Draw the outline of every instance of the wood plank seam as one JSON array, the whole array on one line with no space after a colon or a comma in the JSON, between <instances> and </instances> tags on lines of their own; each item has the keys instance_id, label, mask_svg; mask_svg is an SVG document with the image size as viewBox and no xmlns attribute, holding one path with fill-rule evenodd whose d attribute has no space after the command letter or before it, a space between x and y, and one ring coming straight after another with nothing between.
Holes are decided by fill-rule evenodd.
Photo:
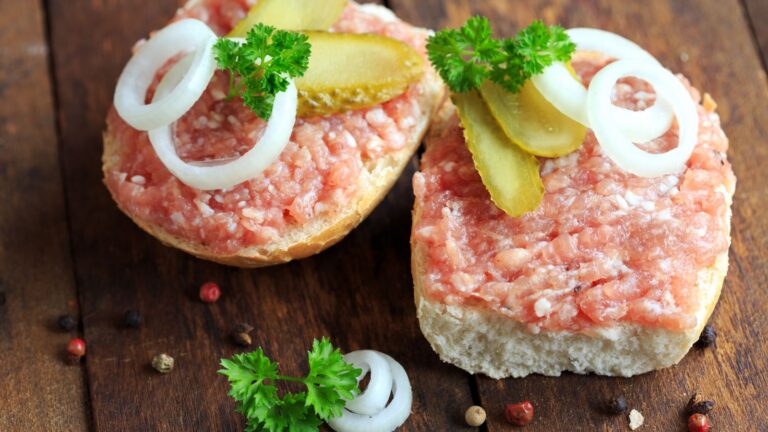
<instances>
[{"instance_id":1,"label":"wood plank seam","mask_svg":"<svg viewBox=\"0 0 768 432\"><path fill-rule=\"evenodd\" d=\"M756 27L749 6L745 0L739 0L739 4L740 4L745 21L750 32L752 37L752 42L753 46L757 53L757 55L760 60L764 70L768 73L768 63L760 45Z\"/></svg>"},{"instance_id":2,"label":"wood plank seam","mask_svg":"<svg viewBox=\"0 0 768 432\"><path fill-rule=\"evenodd\" d=\"M60 107L60 103L58 95L58 82L55 71L56 65L52 40L50 5L49 0L39 0L43 14L43 24L45 41L47 48L47 59L48 74L51 86L51 98L55 115L54 126L57 148L59 171L64 197L64 214L68 237L68 248L71 264L71 270L76 292L76 308L78 312L77 318L78 326L77 332L79 337L84 339L84 333L82 301L80 297L79 281L76 269L77 269L76 256L74 252L73 235L74 235L71 222L70 202L66 198L69 194L65 171L66 165L62 157L63 147L62 143ZM78 366L81 370L82 378L86 388L84 406L89 431L95 431L94 419L90 405L92 396L88 368L87 356Z\"/></svg>"}]
</instances>

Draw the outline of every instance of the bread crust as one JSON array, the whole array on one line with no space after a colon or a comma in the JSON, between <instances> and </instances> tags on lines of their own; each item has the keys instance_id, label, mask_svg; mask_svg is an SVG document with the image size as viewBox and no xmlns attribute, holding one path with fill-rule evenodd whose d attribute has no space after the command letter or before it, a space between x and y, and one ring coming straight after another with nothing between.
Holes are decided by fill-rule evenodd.
<instances>
[{"instance_id":1,"label":"bread crust","mask_svg":"<svg viewBox=\"0 0 768 432\"><path fill-rule=\"evenodd\" d=\"M341 240L354 228L362 222L383 199L400 176L420 144L435 112L441 105L445 97L445 87L435 72L429 69L422 80L415 85L422 87L417 101L421 111L416 124L403 149L374 161L367 167L368 175L361 178L358 193L341 212L331 217L319 218L311 223L293 229L276 241L259 246L247 247L230 254L222 254L203 244L173 235L162 227L137 217L121 205L114 192L107 186L119 208L141 228L167 246L174 247L200 258L231 266L251 268L279 264L317 254ZM112 170L113 166L119 159L119 145L109 127L103 135L104 149L102 160L102 167L105 178ZM190 0L184 7L189 7L200 0Z\"/></svg>"},{"instance_id":2,"label":"bread crust","mask_svg":"<svg viewBox=\"0 0 768 432\"><path fill-rule=\"evenodd\" d=\"M445 305L425 297L422 282L426 269L426 249L415 242L412 229L411 241L412 251L411 265L414 282L414 297L421 331L443 361L453 364L471 373L481 373L493 378L522 377L535 373L558 377L564 370L582 374L593 372L602 375L627 377L674 365L679 362L698 339L717 303L728 266L728 250L718 257L712 266L701 270L698 275L697 290L703 294L696 316L698 325L685 331L678 331L627 324L598 329L588 334L563 331L542 331L537 334L531 333L526 326L498 313L483 308L455 305ZM426 143L440 136L453 117L454 107L447 101L437 115ZM727 220L730 228L732 189L722 188L728 204ZM413 228L422 215L417 199L413 212Z\"/></svg>"}]
</instances>

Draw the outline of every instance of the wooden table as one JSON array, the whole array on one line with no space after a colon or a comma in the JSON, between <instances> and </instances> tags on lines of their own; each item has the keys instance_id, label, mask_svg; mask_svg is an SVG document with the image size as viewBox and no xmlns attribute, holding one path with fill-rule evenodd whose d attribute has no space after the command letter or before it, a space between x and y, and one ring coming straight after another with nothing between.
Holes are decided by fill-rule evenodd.
<instances>
[{"instance_id":1,"label":"wooden table","mask_svg":"<svg viewBox=\"0 0 768 432\"><path fill-rule=\"evenodd\" d=\"M768 85L764 69L768 49L768 3L764 0L659 0L637 1L585 0L392 0L386 3L405 19L430 28L459 25L473 13L491 16L498 33L509 35L535 18L568 26L596 26L621 33L644 45L667 66L688 76L694 85L712 94L732 143L730 158L739 179L734 208L730 270L714 321L720 335L716 349L693 349L678 366L630 379L567 375L557 378L537 376L499 381L470 375L440 362L418 330L412 298L408 243L412 197L410 182L415 160L380 207L343 242L316 257L268 269L240 270L203 262L159 244L118 212L100 179L101 133L117 76L129 56L133 42L164 24L178 7L177 0L0 0L0 293L0 431L240 430L244 424L227 395L228 383L216 373L219 359L239 351L227 335L234 324L243 321L255 324L254 339L290 373L300 373L305 366L305 351L313 338L327 335L344 350L375 348L399 358L410 374L415 392L413 413L402 431L464 430L463 411L473 403L485 405L489 415L486 431L509 430L500 413L505 402L531 399L538 413L528 431L628 430L626 417L604 417L595 408L604 398L621 394L646 416L645 431L686 431L682 408L692 391L699 390L718 401L712 420L720 431L768 431L768 357L768 289L768 205L768 175ZM78 335L88 342L87 360L79 366L66 366L61 354L68 339ZM196 300L198 286L208 280L219 281L225 294L214 306ZM148 362L159 351L176 357L177 368L170 375L155 374ZM127 330L119 322L127 308L140 309L146 320L141 329ZM79 328L68 334L55 329L56 316L69 312L79 318Z\"/></svg>"}]
</instances>

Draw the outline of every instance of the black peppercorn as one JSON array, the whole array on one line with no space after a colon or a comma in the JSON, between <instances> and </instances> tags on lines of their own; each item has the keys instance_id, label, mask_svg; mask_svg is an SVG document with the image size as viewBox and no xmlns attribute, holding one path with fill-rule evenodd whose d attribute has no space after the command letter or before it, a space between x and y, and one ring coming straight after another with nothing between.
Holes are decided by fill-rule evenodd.
<instances>
[{"instance_id":1,"label":"black peppercorn","mask_svg":"<svg viewBox=\"0 0 768 432\"><path fill-rule=\"evenodd\" d=\"M77 322L74 317L68 314L60 316L57 321L59 328L64 331L71 331L77 326Z\"/></svg>"},{"instance_id":2,"label":"black peppercorn","mask_svg":"<svg viewBox=\"0 0 768 432\"><path fill-rule=\"evenodd\" d=\"M233 330L233 333L249 333L255 328L249 324L245 323L238 323Z\"/></svg>"},{"instance_id":3,"label":"black peppercorn","mask_svg":"<svg viewBox=\"0 0 768 432\"><path fill-rule=\"evenodd\" d=\"M708 347L712 346L716 343L717 333L715 330L713 325L707 324L704 328L697 343L700 346Z\"/></svg>"},{"instance_id":4,"label":"black peppercorn","mask_svg":"<svg viewBox=\"0 0 768 432\"><path fill-rule=\"evenodd\" d=\"M688 414L708 414L715 407L715 402L711 400L705 400L703 396L699 393L695 393L688 402L687 409Z\"/></svg>"},{"instance_id":5,"label":"black peppercorn","mask_svg":"<svg viewBox=\"0 0 768 432\"><path fill-rule=\"evenodd\" d=\"M618 415L623 413L627 411L628 407L626 400L622 397L616 397L611 399L606 403L605 408L606 413L613 415Z\"/></svg>"},{"instance_id":6,"label":"black peppercorn","mask_svg":"<svg viewBox=\"0 0 768 432\"><path fill-rule=\"evenodd\" d=\"M123 323L126 327L131 328L137 328L141 325L142 317L139 311L130 309L125 312L123 319Z\"/></svg>"},{"instance_id":7,"label":"black peppercorn","mask_svg":"<svg viewBox=\"0 0 768 432\"><path fill-rule=\"evenodd\" d=\"M0 306L1 306L5 305L6 301L6 297L5 292L0 292Z\"/></svg>"}]
</instances>

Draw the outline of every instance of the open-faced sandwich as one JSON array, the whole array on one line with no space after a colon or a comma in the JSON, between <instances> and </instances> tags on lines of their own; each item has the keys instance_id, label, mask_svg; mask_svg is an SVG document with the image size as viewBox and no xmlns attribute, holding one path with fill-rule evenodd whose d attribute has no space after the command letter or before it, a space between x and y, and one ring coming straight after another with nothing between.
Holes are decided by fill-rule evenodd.
<instances>
[{"instance_id":1,"label":"open-faced sandwich","mask_svg":"<svg viewBox=\"0 0 768 432\"><path fill-rule=\"evenodd\" d=\"M412 238L412 262L416 302L422 331L442 359L471 372L498 378L531 374L559 375L563 371L629 376L676 364L698 338L717 301L727 268L730 239L730 206L736 180L726 157L728 142L709 94L703 97L683 77L673 75L646 51L618 35L594 29L564 29L535 23L512 39L494 40L487 20L473 17L462 29L439 32L428 44L430 59L452 90L451 101L439 112L413 183L416 197Z\"/></svg>"},{"instance_id":2,"label":"open-faced sandwich","mask_svg":"<svg viewBox=\"0 0 768 432\"><path fill-rule=\"evenodd\" d=\"M136 46L134 55L119 78L104 138L103 170L106 184L118 206L142 228L165 243L203 258L236 266L260 266L284 262L316 253L339 241L380 202L412 156L444 95L444 87L426 59L425 45L428 32L403 23L387 9L374 5L362 6L346 0L191 0L167 26Z\"/></svg>"}]
</instances>

